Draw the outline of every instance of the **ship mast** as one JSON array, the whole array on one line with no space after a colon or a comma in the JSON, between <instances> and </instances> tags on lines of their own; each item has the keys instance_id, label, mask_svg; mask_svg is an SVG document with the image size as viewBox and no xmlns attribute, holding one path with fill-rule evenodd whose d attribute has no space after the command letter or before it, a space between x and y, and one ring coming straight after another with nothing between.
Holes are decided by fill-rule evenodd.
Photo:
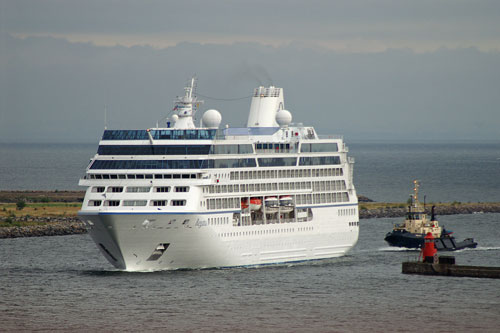
<instances>
[{"instance_id":1,"label":"ship mast","mask_svg":"<svg viewBox=\"0 0 500 333\"><path fill-rule=\"evenodd\" d=\"M192 77L189 84L184 88L185 92L185 96L177 96L174 102L174 115L171 119L175 121L174 128L187 129L191 129L195 128L193 117L196 112L196 107L204 101L198 100L195 95L196 83L196 77Z\"/></svg>"},{"instance_id":2,"label":"ship mast","mask_svg":"<svg viewBox=\"0 0 500 333\"><path fill-rule=\"evenodd\" d=\"M413 181L414 185L414 189L413 200L414 205L413 205L415 213L416 212L423 212L423 210L418 198L420 184L418 180L415 180Z\"/></svg>"}]
</instances>

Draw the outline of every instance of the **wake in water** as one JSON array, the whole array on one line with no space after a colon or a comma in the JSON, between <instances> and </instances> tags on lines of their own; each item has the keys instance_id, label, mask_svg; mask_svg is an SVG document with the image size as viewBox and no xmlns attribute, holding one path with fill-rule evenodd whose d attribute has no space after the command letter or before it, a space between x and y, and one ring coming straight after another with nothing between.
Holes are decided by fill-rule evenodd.
<instances>
[{"instance_id":1,"label":"wake in water","mask_svg":"<svg viewBox=\"0 0 500 333\"><path fill-rule=\"evenodd\" d=\"M500 247L483 247L479 246L475 248L468 248L460 250L461 251L496 251L500 250Z\"/></svg>"},{"instance_id":2,"label":"wake in water","mask_svg":"<svg viewBox=\"0 0 500 333\"><path fill-rule=\"evenodd\" d=\"M421 250L419 249L412 248L398 247L392 247L386 246L388 247L383 247L378 249L378 251L387 252L417 252Z\"/></svg>"}]
</instances>

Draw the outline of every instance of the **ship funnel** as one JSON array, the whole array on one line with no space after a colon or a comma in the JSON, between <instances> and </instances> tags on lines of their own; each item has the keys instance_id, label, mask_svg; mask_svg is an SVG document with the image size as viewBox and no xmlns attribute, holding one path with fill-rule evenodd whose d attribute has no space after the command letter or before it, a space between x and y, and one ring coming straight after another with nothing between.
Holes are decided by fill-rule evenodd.
<instances>
[{"instance_id":1,"label":"ship funnel","mask_svg":"<svg viewBox=\"0 0 500 333\"><path fill-rule=\"evenodd\" d=\"M255 89L251 103L250 111L247 123L247 127L279 127L279 125L276 121L276 115L278 111L283 109L284 107L283 89L272 86L267 88L262 86Z\"/></svg>"}]
</instances>

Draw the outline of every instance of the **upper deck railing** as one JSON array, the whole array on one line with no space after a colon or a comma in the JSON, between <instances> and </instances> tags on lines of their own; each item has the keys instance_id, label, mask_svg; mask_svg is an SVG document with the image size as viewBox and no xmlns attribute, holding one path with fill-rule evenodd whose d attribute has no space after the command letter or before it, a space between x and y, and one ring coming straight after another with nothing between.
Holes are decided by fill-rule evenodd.
<instances>
[{"instance_id":1,"label":"upper deck railing","mask_svg":"<svg viewBox=\"0 0 500 333\"><path fill-rule=\"evenodd\" d=\"M255 127L253 128L236 128L214 129L154 129L132 130L105 130L101 140L247 140L251 137L260 136L272 136L281 128L277 127ZM344 139L339 135L318 135L318 139ZM303 140L310 140L315 139L315 135L306 135L300 138Z\"/></svg>"},{"instance_id":2,"label":"upper deck railing","mask_svg":"<svg viewBox=\"0 0 500 333\"><path fill-rule=\"evenodd\" d=\"M331 134L329 135L318 135L318 138L321 139L330 139L343 140L343 136L341 135L337 135Z\"/></svg>"}]
</instances>

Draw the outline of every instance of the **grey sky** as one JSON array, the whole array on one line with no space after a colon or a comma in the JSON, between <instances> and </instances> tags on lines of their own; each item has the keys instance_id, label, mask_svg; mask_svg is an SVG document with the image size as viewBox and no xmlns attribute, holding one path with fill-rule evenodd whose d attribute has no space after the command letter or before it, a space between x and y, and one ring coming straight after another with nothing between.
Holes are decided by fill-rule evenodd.
<instances>
[{"instance_id":1,"label":"grey sky","mask_svg":"<svg viewBox=\"0 0 500 333\"><path fill-rule=\"evenodd\" d=\"M293 113L294 121L315 125L321 132L345 134L350 139L500 139L500 1L494 1L218 1L0 1L0 142L31 141L96 141L102 131L104 104L108 105L109 127L124 128L143 128L152 126L170 110L174 96L181 94L184 83L194 73L199 77L199 92L209 96L228 98L247 96L260 83L284 87L286 107ZM250 101L222 102L207 99L202 109L215 107L221 111L224 123L239 127L245 123Z\"/></svg>"}]
</instances>

